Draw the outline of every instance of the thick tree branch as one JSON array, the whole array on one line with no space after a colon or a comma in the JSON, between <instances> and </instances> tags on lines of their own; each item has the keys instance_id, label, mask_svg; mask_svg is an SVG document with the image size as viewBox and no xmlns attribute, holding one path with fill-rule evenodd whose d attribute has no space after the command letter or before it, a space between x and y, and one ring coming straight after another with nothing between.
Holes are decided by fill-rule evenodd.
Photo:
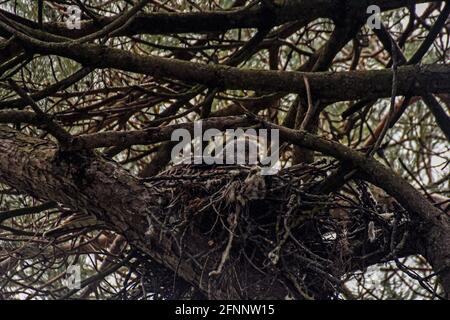
<instances>
[{"instance_id":1,"label":"thick tree branch","mask_svg":"<svg viewBox=\"0 0 450 320\"><path fill-rule=\"evenodd\" d=\"M54 54L72 59L85 65L97 68L112 68L144 74L151 75L158 78L165 77L226 89L242 89L269 92L287 92L300 93L306 96L306 90L303 79L304 75L308 78L311 88L313 98L325 100L329 102L362 99L369 99L389 97L391 93L392 81L392 74L391 70L369 71L355 71L334 73L328 72L309 73L255 70L243 70L238 68L220 65L210 65L152 56L145 56L133 54L123 50L108 48L95 45L67 45L55 43L50 44L30 38L22 34L18 34L29 49L44 54ZM444 65L430 65L426 66L406 66L398 69L398 95L420 95L428 93L440 93L447 92L450 88L450 66Z\"/></svg>"},{"instance_id":2,"label":"thick tree branch","mask_svg":"<svg viewBox=\"0 0 450 320\"><path fill-rule=\"evenodd\" d=\"M224 11L185 13L154 13L140 14L126 27L117 35L151 34L196 33L218 32L236 28L260 28L265 26L270 18L277 25L292 21L297 21L306 24L318 18L333 18L342 11L342 4L333 0L305 0L301 1L293 0L286 0L280 5L275 5L269 13L267 9L261 6L255 6L251 8L242 8ZM100 17L95 21L84 21L80 30L70 30L62 23L43 23L43 29L51 33L63 36L69 36L74 38L81 37L94 33L114 21L118 17ZM409 5L411 1L403 0L377 0L367 1L353 0L346 3L348 10L364 12L369 5L377 5L384 11L396 9ZM2 10L1 12L16 21L36 29L38 24L32 21L16 16L11 13ZM431 0L415 0L414 3L439 2ZM4 36L5 32L0 29L0 35Z\"/></svg>"}]
</instances>

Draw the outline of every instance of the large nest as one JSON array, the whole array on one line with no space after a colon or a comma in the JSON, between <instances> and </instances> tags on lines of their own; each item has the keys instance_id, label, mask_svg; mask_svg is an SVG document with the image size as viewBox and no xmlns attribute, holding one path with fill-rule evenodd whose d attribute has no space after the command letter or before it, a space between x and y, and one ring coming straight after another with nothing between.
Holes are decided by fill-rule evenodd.
<instances>
[{"instance_id":1,"label":"large nest","mask_svg":"<svg viewBox=\"0 0 450 320\"><path fill-rule=\"evenodd\" d=\"M331 172L336 169L335 164L321 161L310 165L302 164L281 171L276 175L263 177L257 167L209 165L186 165L176 166L146 182L168 194L163 219L159 219L160 228L175 238L182 259L191 259L209 271L205 276L220 282L229 281L230 277L238 279L240 296L246 298L259 297L274 297L280 293L271 292L267 285L271 283L281 285L292 298L334 298L346 293L342 285L344 275L363 268L374 258L380 261L392 259L395 254L400 251L408 234L403 231L411 222L406 212L383 193L359 180L348 181L340 191L323 194L317 191ZM198 247L186 240L192 234L201 234L208 239L207 248L199 253ZM159 290L152 285L147 291L161 290L161 297L173 298L173 290L166 291L162 288L173 288L173 278L168 277L172 285L158 283ZM155 274L149 274L150 283L154 284Z\"/></svg>"},{"instance_id":2,"label":"large nest","mask_svg":"<svg viewBox=\"0 0 450 320\"><path fill-rule=\"evenodd\" d=\"M210 288L220 288L233 297L252 298L270 298L323 299L351 297L351 293L342 285L352 274L376 263L393 260L402 268L399 258L415 252L408 249L408 230L417 227L406 211L381 190L355 178L346 182L334 192L324 191L340 164L323 160L312 164L303 164L284 169L275 175L262 176L258 167L219 165L179 165L144 181L161 197L157 216L148 217L155 223L148 231L149 236L168 239L176 260L190 262L200 270L203 287L184 281L177 271L167 269L139 250L122 243L113 251L107 250L115 236L111 231L86 228L51 239L44 237L42 231L59 224L53 211L36 215L35 232L22 232L21 237L15 236L12 242L0 241L0 273L5 274L5 281L13 281L24 272L23 277L34 277L37 284L41 279L61 279L54 275L80 260L89 265L91 252L104 259L93 263L105 265L85 272L89 277L83 281L84 290L69 290L58 281L52 280L45 291L38 289L33 295L51 295L57 297L87 297L97 291L113 299L186 299L215 297Z\"/></svg>"}]
</instances>

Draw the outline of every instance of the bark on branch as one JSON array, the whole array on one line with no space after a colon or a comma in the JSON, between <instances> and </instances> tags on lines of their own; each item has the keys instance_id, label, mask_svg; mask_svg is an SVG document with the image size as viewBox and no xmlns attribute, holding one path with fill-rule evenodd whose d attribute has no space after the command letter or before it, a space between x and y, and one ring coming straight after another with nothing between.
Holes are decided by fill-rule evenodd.
<instances>
[{"instance_id":1,"label":"bark on branch","mask_svg":"<svg viewBox=\"0 0 450 320\"><path fill-rule=\"evenodd\" d=\"M267 25L270 17L276 26L293 20L306 24L318 18L332 18L342 10L342 4L333 0L325 0L303 1L288 0L282 1L280 5L275 5L269 17L267 9L260 6L256 6L246 9L242 8L226 11L219 11L184 13L166 13L168 12L139 14L132 22L117 35L152 34L191 33L197 33L218 32L236 28L259 28ZM43 23L43 29L49 32L66 37L78 38L94 33L118 18L114 17L100 17L95 21L84 21L80 30L68 30L64 23ZM384 11L396 9L409 5L412 1L402 0L377 0L367 1L353 0L347 2L348 10L358 10L364 12L369 5L377 5ZM10 18L35 29L39 28L37 23L14 15L2 10L0 11ZM415 0L413 3L439 2L435 0ZM0 29L0 35L4 36L5 32Z\"/></svg>"},{"instance_id":2,"label":"bark on branch","mask_svg":"<svg viewBox=\"0 0 450 320\"><path fill-rule=\"evenodd\" d=\"M70 45L55 43L48 43L17 34L21 38L28 49L41 54L53 54L69 58L79 62L84 65L99 68L113 68L152 76L158 78L164 77L211 86L223 89L241 89L268 92L279 92L307 94L303 78L307 77L310 83L312 98L329 102L390 97L392 85L392 72L388 70L371 71L327 72L320 72L314 73L253 70L245 70L229 66L204 64L152 56L146 56L135 54L122 50L93 45ZM424 95L430 93L447 93L450 89L450 65L425 65L423 66L406 66L398 69L398 95Z\"/></svg>"}]
</instances>

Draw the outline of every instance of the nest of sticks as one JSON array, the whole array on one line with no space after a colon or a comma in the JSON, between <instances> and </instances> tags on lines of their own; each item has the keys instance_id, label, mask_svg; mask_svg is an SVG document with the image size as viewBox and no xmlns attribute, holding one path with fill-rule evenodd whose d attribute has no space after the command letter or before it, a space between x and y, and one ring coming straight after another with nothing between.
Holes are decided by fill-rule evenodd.
<instances>
[{"instance_id":1,"label":"nest of sticks","mask_svg":"<svg viewBox=\"0 0 450 320\"><path fill-rule=\"evenodd\" d=\"M221 297L257 298L334 299L351 295L343 284L352 274L378 262L396 260L402 253L410 231L417 226L404 209L380 190L358 179L348 180L337 192L319 192L321 186L340 165L336 162L323 160L310 164L302 164L283 169L276 175L261 175L259 168L234 165L178 165L143 182L154 188L161 197L158 216L157 236L163 233L170 242L171 250L179 261L188 260L199 269L204 282L202 288L187 282L136 248L121 244L118 248L126 248L117 255L104 252L106 267L100 272L103 276L92 274L82 292L57 288L54 294L65 298L78 296L85 297L95 290L102 290L112 299L194 299L214 298L216 288L226 291ZM64 268L71 260L71 252L87 253L99 251L95 243L114 238L115 232L111 230L85 228L52 240L36 237L40 230L15 239L14 247L5 247L8 242L0 242L5 254L0 263L0 271L14 270L19 263L29 267L31 261L36 274ZM107 289L112 276L118 287L113 290ZM54 224L53 219L39 228L48 229L47 224ZM43 212L41 220L48 216Z\"/></svg>"},{"instance_id":2,"label":"nest of sticks","mask_svg":"<svg viewBox=\"0 0 450 320\"><path fill-rule=\"evenodd\" d=\"M319 186L339 164L324 160L311 164L301 164L282 170L278 174L262 176L257 167L215 165L178 165L146 181L166 195L164 216L159 227L176 238L181 259L193 259L199 265L204 265L208 273L205 277L213 278L217 281L229 281L230 276L239 278L239 295L244 298L265 297L276 297L268 292L267 283L279 283L286 289L287 297L299 299L323 299L338 298L347 291L342 284L349 273L363 269L370 264L371 257L391 259L404 243L411 221L403 208L377 189L360 180L349 180L340 191L323 194L317 192ZM150 268L142 268L142 278L148 277L149 291L159 291L160 298L191 298L194 288L184 287L182 291L174 293L173 277L166 277L168 282L165 286L159 281L157 289L154 285L155 273L145 274ZM201 253L188 239L191 234L201 234L209 240ZM258 280L242 275L251 273L260 275Z\"/></svg>"}]
</instances>

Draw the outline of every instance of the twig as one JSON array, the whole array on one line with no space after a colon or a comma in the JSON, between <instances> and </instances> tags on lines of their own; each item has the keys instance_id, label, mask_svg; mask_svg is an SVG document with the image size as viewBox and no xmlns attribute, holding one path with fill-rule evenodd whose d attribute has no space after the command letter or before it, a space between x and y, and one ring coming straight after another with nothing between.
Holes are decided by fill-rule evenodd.
<instances>
[{"instance_id":1,"label":"twig","mask_svg":"<svg viewBox=\"0 0 450 320\"><path fill-rule=\"evenodd\" d=\"M240 210L239 203L236 208L236 212L233 216L233 217L229 232L229 236L228 240L227 245L222 255L220 263L217 269L210 272L208 276L215 276L221 274L224 266L229 257L232 246L232 244L234 237L234 232L236 228L239 217L239 212Z\"/></svg>"},{"instance_id":2,"label":"twig","mask_svg":"<svg viewBox=\"0 0 450 320\"><path fill-rule=\"evenodd\" d=\"M47 131L56 138L60 145L65 148L71 144L73 137L63 128L55 122L54 122L52 118L42 111L33 99L20 87L11 79L8 79L8 82L11 87L33 110L36 114L36 116L38 123L41 122L44 124L46 131Z\"/></svg>"},{"instance_id":3,"label":"twig","mask_svg":"<svg viewBox=\"0 0 450 320\"><path fill-rule=\"evenodd\" d=\"M39 28L41 28L42 30L43 24L43 0L38 0L38 22Z\"/></svg>"},{"instance_id":4,"label":"twig","mask_svg":"<svg viewBox=\"0 0 450 320\"><path fill-rule=\"evenodd\" d=\"M398 64L398 53L397 46L393 38L391 38L392 62L392 69L393 73L392 82L392 89L388 119L384 125L383 129L372 147L368 153L370 157L374 155L375 152L377 152L389 128L390 124L395 112L395 104L397 93L398 84L397 80L398 76L397 74Z\"/></svg>"},{"instance_id":5,"label":"twig","mask_svg":"<svg viewBox=\"0 0 450 320\"><path fill-rule=\"evenodd\" d=\"M308 106L306 114L300 126L300 130L306 130L307 127L312 119L315 112L315 108L313 105L311 91L309 82L308 78L305 76L303 77L307 94L307 100Z\"/></svg>"}]
</instances>

